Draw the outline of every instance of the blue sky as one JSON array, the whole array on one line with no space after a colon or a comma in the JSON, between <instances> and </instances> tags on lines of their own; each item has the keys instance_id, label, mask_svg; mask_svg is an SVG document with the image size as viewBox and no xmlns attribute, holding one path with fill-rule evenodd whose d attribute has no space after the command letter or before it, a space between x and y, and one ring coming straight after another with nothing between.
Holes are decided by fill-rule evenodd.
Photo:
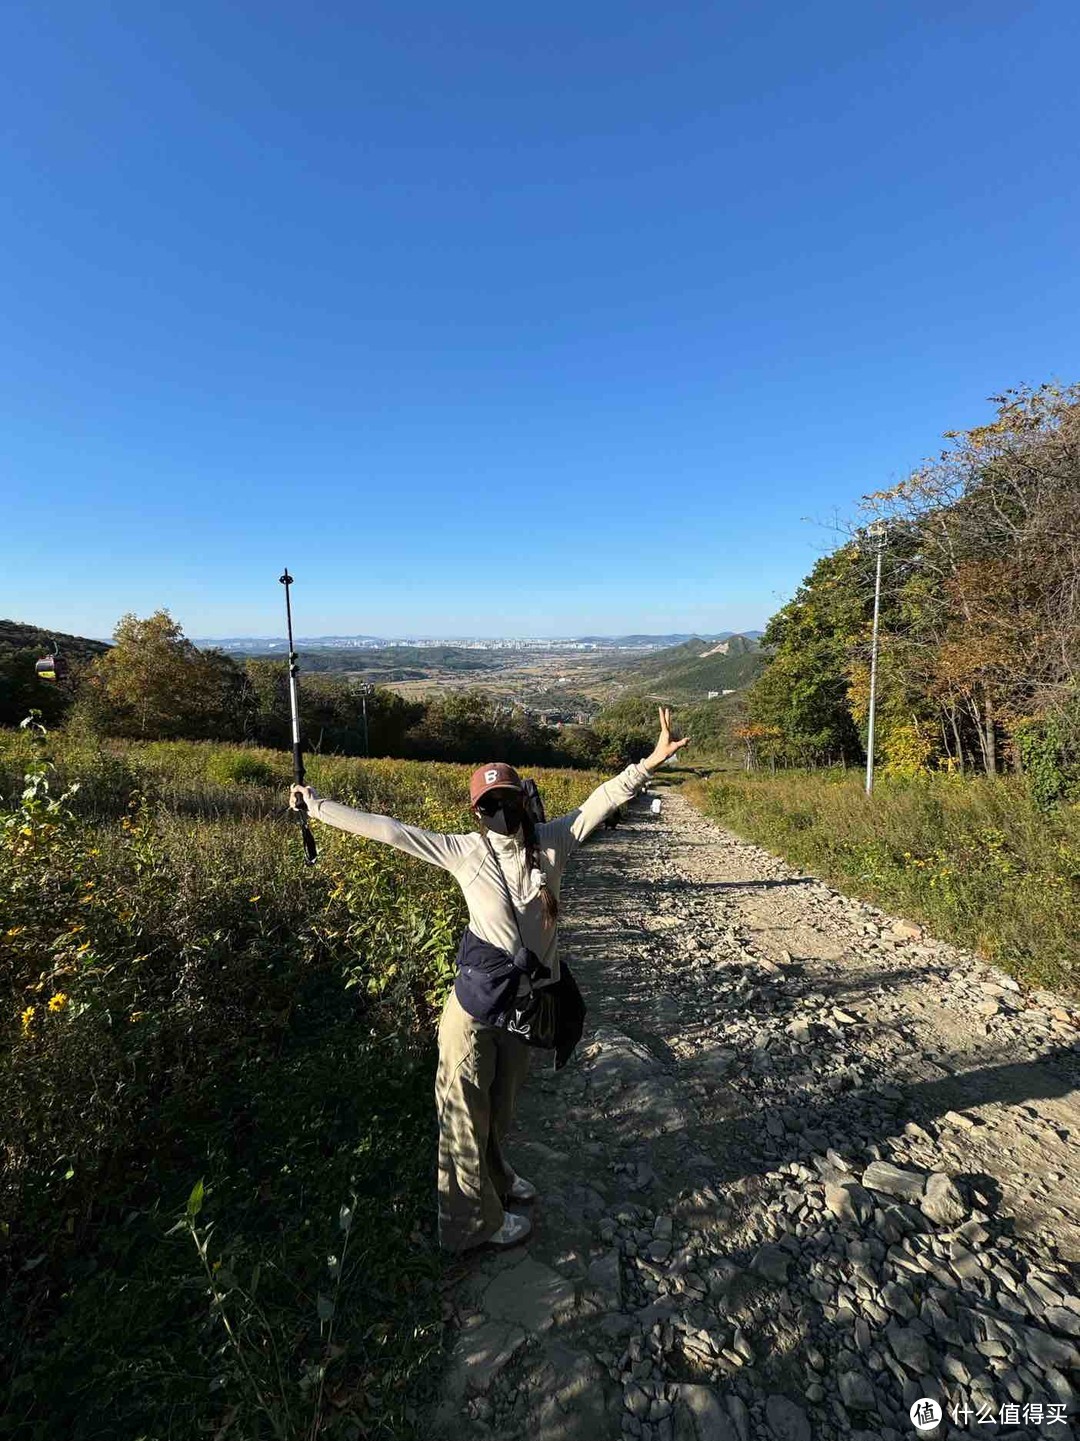
<instances>
[{"instance_id":1,"label":"blue sky","mask_svg":"<svg viewBox=\"0 0 1080 1441\"><path fill-rule=\"evenodd\" d=\"M74 632L107 636L121 613L168 607L190 636L281 632L280 567L290 564L300 633L504 634L741 629L762 625L831 542L827 522L939 449L941 432L986 420L989 396L1018 383L1080 379L1078 8L1072 0L737 4L443 5L188 3L178 7L34 0L5 7L0 162L0 477L7 534L0 614Z\"/></svg>"}]
</instances>

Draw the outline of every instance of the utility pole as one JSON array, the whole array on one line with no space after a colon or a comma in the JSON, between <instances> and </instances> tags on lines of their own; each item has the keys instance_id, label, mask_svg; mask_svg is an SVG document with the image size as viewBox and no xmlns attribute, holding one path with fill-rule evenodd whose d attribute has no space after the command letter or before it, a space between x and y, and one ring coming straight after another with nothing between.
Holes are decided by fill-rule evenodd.
<instances>
[{"instance_id":1,"label":"utility pole","mask_svg":"<svg viewBox=\"0 0 1080 1441\"><path fill-rule=\"evenodd\" d=\"M369 757L370 753L369 746L368 716L367 712L368 686L364 683L361 688L364 742L364 751L365 757Z\"/></svg>"},{"instance_id":2,"label":"utility pole","mask_svg":"<svg viewBox=\"0 0 1080 1441\"><path fill-rule=\"evenodd\" d=\"M878 647L882 561L886 532L886 522L878 520L871 524L868 533L876 538L876 571L872 637L867 756L865 790L868 797L872 794L874 774L874 751L876 696L876 678Z\"/></svg>"}]
</instances>

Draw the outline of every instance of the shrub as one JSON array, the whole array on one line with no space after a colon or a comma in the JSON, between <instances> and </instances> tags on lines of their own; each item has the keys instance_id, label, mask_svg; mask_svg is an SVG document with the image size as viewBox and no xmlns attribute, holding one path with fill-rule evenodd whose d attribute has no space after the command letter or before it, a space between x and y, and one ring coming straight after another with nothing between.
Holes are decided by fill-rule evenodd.
<instances>
[{"instance_id":1,"label":"shrub","mask_svg":"<svg viewBox=\"0 0 1080 1441\"><path fill-rule=\"evenodd\" d=\"M1061 714L1054 714L1043 717L1025 719L1017 725L1014 732L1014 740L1031 796L1041 809L1050 810L1069 797L1077 784L1080 767L1069 743L1072 729Z\"/></svg>"},{"instance_id":2,"label":"shrub","mask_svg":"<svg viewBox=\"0 0 1080 1441\"><path fill-rule=\"evenodd\" d=\"M273 767L265 760L242 750L217 750L210 756L207 766L208 778L220 785L233 785L237 784L266 786L276 784L278 778Z\"/></svg>"}]
</instances>

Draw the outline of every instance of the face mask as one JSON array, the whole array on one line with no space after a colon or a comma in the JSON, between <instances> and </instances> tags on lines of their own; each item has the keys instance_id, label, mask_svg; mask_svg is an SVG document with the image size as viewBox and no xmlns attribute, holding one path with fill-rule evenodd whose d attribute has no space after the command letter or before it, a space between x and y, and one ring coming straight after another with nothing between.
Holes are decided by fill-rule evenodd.
<instances>
[{"instance_id":1,"label":"face mask","mask_svg":"<svg viewBox=\"0 0 1080 1441\"><path fill-rule=\"evenodd\" d=\"M492 814L483 817L487 829L497 834L508 836L515 834L521 828L523 817L523 811L519 805L511 803L500 808Z\"/></svg>"}]
</instances>

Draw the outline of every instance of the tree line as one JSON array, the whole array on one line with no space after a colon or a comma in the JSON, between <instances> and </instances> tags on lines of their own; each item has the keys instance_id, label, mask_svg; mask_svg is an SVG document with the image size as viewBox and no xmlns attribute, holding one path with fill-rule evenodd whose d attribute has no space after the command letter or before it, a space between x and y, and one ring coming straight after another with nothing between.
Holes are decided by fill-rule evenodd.
<instances>
[{"instance_id":1,"label":"tree line","mask_svg":"<svg viewBox=\"0 0 1080 1441\"><path fill-rule=\"evenodd\" d=\"M44 684L34 672L41 651L25 647L0 652L0 725L16 726L35 708L46 723L97 736L137 739L193 739L287 748L291 743L287 662L253 657L239 662L217 648L197 648L166 609L146 617L124 615L114 631L114 644L98 656L71 656L68 679L61 685ZM326 673L304 673L301 678L302 723L306 747L317 753L479 763L495 756L515 764L587 768L622 765L651 748L656 708L650 707L649 723L617 713L609 723L553 728L475 688L427 700L406 700L391 689L357 683Z\"/></svg>"},{"instance_id":2,"label":"tree line","mask_svg":"<svg viewBox=\"0 0 1080 1441\"><path fill-rule=\"evenodd\" d=\"M1080 787L1080 386L1043 385L995 396L996 416L988 425L946 434L947 448L894 487L865 497L864 522L817 564L789 603L770 620L762 643L772 652L768 668L748 693L746 721L736 729L750 768L765 762L792 765L853 764L865 759L876 541L870 524L884 524L875 750L887 773L909 775L940 770L993 775L1008 769L1026 774L1039 799L1051 805Z\"/></svg>"}]
</instances>

